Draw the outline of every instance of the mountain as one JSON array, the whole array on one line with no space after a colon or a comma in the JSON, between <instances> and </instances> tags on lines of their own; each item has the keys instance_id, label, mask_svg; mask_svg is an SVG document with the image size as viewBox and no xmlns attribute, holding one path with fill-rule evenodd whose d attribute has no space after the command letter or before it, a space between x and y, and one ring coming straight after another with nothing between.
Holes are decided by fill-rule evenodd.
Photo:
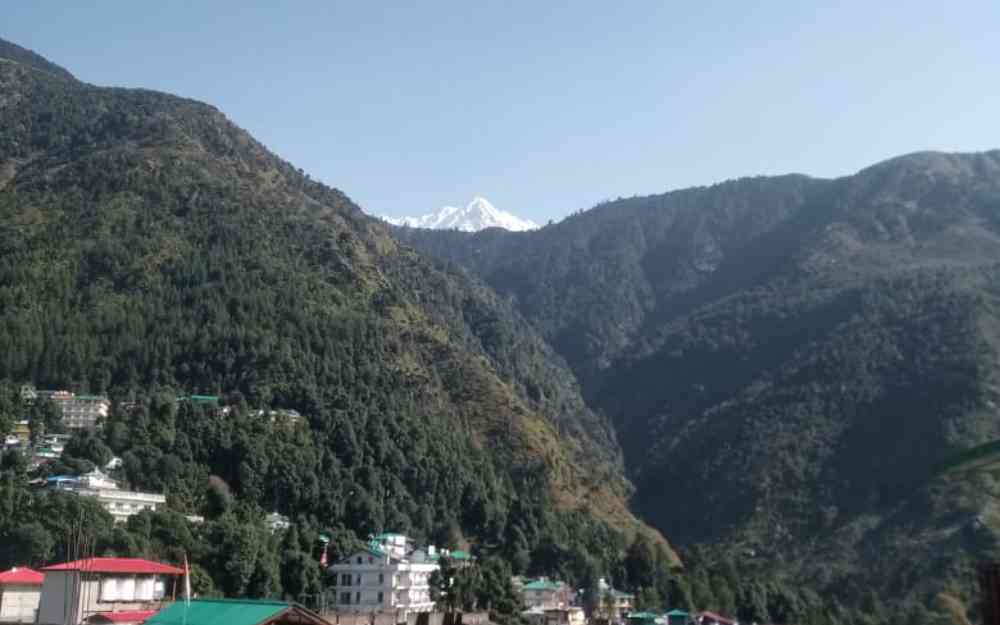
<instances>
[{"instance_id":1,"label":"mountain","mask_svg":"<svg viewBox=\"0 0 1000 625\"><path fill-rule=\"evenodd\" d=\"M179 559L182 547L200 569L201 587L233 595L264 596L316 592L314 538L321 529L346 545L382 528L446 546L470 548L503 571L559 574L579 584L628 566L630 549L667 569L678 563L665 539L630 515L618 444L605 417L587 408L572 372L522 317L485 285L401 245L342 192L310 180L208 105L154 91L92 87L30 63L2 61L0 70L0 325L0 419L20 411L15 389L22 383L108 394L120 403L98 436L75 437L61 462L41 471L75 470L115 454L123 459L122 479L134 487L167 493L171 510L116 529L99 519L86 526L88 547L99 552ZM16 562L43 563L73 552L65 537L80 521L68 503L27 491L28 468L4 455L0 479L0 569ZM280 543L264 532L259 511L274 510L294 518L296 531ZM174 400L187 393L221 394L229 412L206 411ZM267 407L299 410L305 422L292 428L254 416ZM205 526L188 531L180 512L206 515ZM50 422L41 412L31 421L34 432Z\"/></svg>"},{"instance_id":2,"label":"mountain","mask_svg":"<svg viewBox=\"0 0 1000 625\"><path fill-rule=\"evenodd\" d=\"M464 208L446 206L434 213L427 214L420 217L383 218L392 225L426 229L445 230L456 230L466 232L473 232L493 228L498 228L509 231L524 231L537 229L539 225L495 208L486 198L476 197Z\"/></svg>"},{"instance_id":3,"label":"mountain","mask_svg":"<svg viewBox=\"0 0 1000 625\"><path fill-rule=\"evenodd\" d=\"M477 275L514 303L576 371L590 404L613 418L637 492L633 501L640 513L679 545L689 567L711 564L692 578L693 594L747 620L782 622L789 605L817 593L836 602L836 609L796 620L890 622L893 614L918 622L961 622L976 615L975 560L1000 557L1000 515L989 475L954 481L935 478L935 466L956 451L1000 436L997 393L1000 365L1000 151L972 154L917 153L893 159L840 179L825 180L796 175L740 179L715 185L605 203L539 231L530 233L395 231L400 239Z\"/></svg>"},{"instance_id":4,"label":"mountain","mask_svg":"<svg viewBox=\"0 0 1000 625\"><path fill-rule=\"evenodd\" d=\"M34 52L9 41L0 38L0 61L4 60L17 62L36 69L47 72L56 76L67 79L74 79L73 75L67 70L53 63Z\"/></svg>"}]
</instances>

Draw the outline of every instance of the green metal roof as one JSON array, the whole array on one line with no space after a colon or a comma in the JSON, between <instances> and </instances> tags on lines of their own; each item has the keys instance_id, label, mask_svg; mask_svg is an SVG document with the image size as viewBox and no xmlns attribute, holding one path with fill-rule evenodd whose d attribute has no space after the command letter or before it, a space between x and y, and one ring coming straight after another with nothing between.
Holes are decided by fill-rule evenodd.
<instances>
[{"instance_id":1,"label":"green metal roof","mask_svg":"<svg viewBox=\"0 0 1000 625\"><path fill-rule=\"evenodd\" d=\"M145 621L146 625L212 625L225 623L227 625L256 625L275 616L290 607L289 603L277 601L229 599L193 599L188 606L182 599L173 603Z\"/></svg>"},{"instance_id":2,"label":"green metal roof","mask_svg":"<svg viewBox=\"0 0 1000 625\"><path fill-rule=\"evenodd\" d=\"M631 612L627 614L627 619L654 619L658 617L658 614L650 612L646 612Z\"/></svg>"},{"instance_id":3,"label":"green metal roof","mask_svg":"<svg viewBox=\"0 0 1000 625\"><path fill-rule=\"evenodd\" d=\"M547 580L536 580L522 586L524 590L556 590L561 586L555 582Z\"/></svg>"},{"instance_id":4,"label":"green metal roof","mask_svg":"<svg viewBox=\"0 0 1000 625\"><path fill-rule=\"evenodd\" d=\"M667 616L689 616L688 612L678 609L673 609L666 613Z\"/></svg>"},{"instance_id":5,"label":"green metal roof","mask_svg":"<svg viewBox=\"0 0 1000 625\"><path fill-rule=\"evenodd\" d=\"M448 557L455 560L470 560L471 556L467 552L460 550L456 550L448 552Z\"/></svg>"}]
</instances>

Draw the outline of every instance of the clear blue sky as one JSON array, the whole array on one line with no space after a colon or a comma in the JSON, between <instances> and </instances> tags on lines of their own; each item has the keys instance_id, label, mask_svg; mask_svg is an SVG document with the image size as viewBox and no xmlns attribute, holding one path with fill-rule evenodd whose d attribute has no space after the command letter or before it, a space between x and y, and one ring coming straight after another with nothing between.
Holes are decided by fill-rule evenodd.
<instances>
[{"instance_id":1,"label":"clear blue sky","mask_svg":"<svg viewBox=\"0 0 1000 625\"><path fill-rule=\"evenodd\" d=\"M799 172L820 176L841 176L888 157L920 149L979 150L1000 147L1000 64L1000 4L997 0L881 2L846 0L835 3L678 1L372 2L46 2L4 3L0 35L38 52L90 83L159 89L212 103L274 150L316 178L342 189L370 212L392 215L420 214L482 194L500 208L543 222L612 197L651 193L747 175Z\"/></svg>"}]
</instances>

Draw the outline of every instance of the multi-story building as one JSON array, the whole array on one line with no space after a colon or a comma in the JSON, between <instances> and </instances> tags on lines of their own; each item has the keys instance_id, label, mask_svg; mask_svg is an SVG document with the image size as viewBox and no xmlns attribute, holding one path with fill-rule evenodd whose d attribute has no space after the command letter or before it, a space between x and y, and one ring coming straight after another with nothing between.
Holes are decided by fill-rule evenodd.
<instances>
[{"instance_id":1,"label":"multi-story building","mask_svg":"<svg viewBox=\"0 0 1000 625\"><path fill-rule=\"evenodd\" d=\"M119 622L118 617L138 617L139 622L149 617L166 604L173 594L177 578L183 574L183 569L160 563L136 558L91 558L42 568L44 574L37 622L41 625L75 625L104 617L107 621Z\"/></svg>"},{"instance_id":2,"label":"multi-story building","mask_svg":"<svg viewBox=\"0 0 1000 625\"><path fill-rule=\"evenodd\" d=\"M119 522L124 522L131 516L143 510L154 511L167 502L163 494L124 490L113 480L98 470L95 470L82 476L55 476L47 479L48 487L75 493L80 496L94 497Z\"/></svg>"},{"instance_id":3,"label":"multi-story building","mask_svg":"<svg viewBox=\"0 0 1000 625\"><path fill-rule=\"evenodd\" d=\"M335 563L328 568L336 588L336 609L342 612L395 612L398 617L404 618L412 613L433 611L434 605L430 592L430 579L432 574L440 568L437 562L439 555L433 546L420 550L412 550L409 538L400 534L386 533L374 537L365 549Z\"/></svg>"}]
</instances>

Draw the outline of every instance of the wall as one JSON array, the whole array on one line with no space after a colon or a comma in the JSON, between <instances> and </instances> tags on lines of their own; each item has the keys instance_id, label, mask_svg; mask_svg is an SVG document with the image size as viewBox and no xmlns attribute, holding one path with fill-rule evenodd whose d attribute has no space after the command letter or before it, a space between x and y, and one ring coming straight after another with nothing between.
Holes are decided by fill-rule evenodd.
<instances>
[{"instance_id":1,"label":"wall","mask_svg":"<svg viewBox=\"0 0 1000 625\"><path fill-rule=\"evenodd\" d=\"M80 621L77 617L76 592L77 573L73 571L53 571L45 573L40 600L38 622L42 625L68 625Z\"/></svg>"},{"instance_id":2,"label":"wall","mask_svg":"<svg viewBox=\"0 0 1000 625\"><path fill-rule=\"evenodd\" d=\"M40 599L41 587L37 585L7 585L0 588L0 621L13 622L34 622Z\"/></svg>"}]
</instances>

